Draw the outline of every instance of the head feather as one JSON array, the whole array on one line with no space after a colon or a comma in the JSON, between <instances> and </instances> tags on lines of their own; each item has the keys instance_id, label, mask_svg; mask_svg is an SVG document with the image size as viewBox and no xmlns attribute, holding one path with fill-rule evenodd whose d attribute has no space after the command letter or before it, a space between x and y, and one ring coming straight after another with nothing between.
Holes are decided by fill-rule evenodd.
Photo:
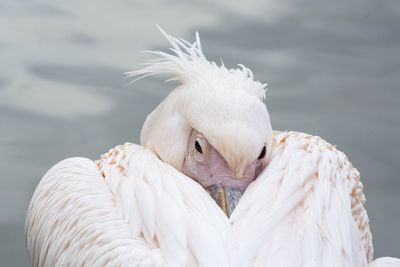
<instances>
[{"instance_id":1,"label":"head feather","mask_svg":"<svg viewBox=\"0 0 400 267\"><path fill-rule=\"evenodd\" d=\"M207 60L203 53L199 35L196 31L195 43L190 43L183 39L174 37L168 34L159 27L158 28L172 46L168 49L171 53L160 51L144 51L156 55L156 58L147 62L143 68L125 73L130 77L136 77L132 82L149 76L164 75L170 76L167 81L175 80L185 85L190 84L203 84L202 88L212 90L218 90L221 88L220 84L225 84L229 85L229 90L242 90L263 100L265 97L266 88L267 84L263 84L254 80L251 70L239 63L239 68L227 69L222 62L219 67L215 62Z\"/></svg>"},{"instance_id":2,"label":"head feather","mask_svg":"<svg viewBox=\"0 0 400 267\"><path fill-rule=\"evenodd\" d=\"M196 39L193 44L181 39L169 35L159 28L170 44L169 52L157 51L148 51L157 57L147 63L144 68L127 73L131 77L138 79L155 75L167 75L170 80L177 80L182 84L174 89L147 118L143 126L141 134L141 144L154 152L162 160L180 170L182 166L192 128L203 134L214 148L216 148L229 164L236 169L248 161L256 158L264 145L266 144L269 152L272 131L268 112L265 105L262 101L265 96L265 89L266 85L254 80L252 72L244 66L239 64L237 69L228 69L222 63L219 67L215 62L207 60L202 50L199 36L196 32Z\"/></svg>"}]
</instances>

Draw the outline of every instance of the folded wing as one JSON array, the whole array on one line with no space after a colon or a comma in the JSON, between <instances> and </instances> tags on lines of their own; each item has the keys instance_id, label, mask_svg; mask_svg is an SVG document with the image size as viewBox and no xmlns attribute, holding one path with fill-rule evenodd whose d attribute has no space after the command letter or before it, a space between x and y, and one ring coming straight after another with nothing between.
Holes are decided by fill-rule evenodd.
<instances>
[{"instance_id":1,"label":"folded wing","mask_svg":"<svg viewBox=\"0 0 400 267\"><path fill-rule=\"evenodd\" d=\"M344 154L338 151L334 147L318 137L294 132L275 132L273 148L270 155L271 159L268 166L254 183L248 188L232 215L231 220L233 225L231 229L230 251L235 266L367 266L372 257L372 245L367 214L363 206L364 197L358 171L353 167Z\"/></svg>"},{"instance_id":2,"label":"folded wing","mask_svg":"<svg viewBox=\"0 0 400 267\"><path fill-rule=\"evenodd\" d=\"M161 162L150 152L142 147L130 143L111 150L96 162L83 158L71 158L56 164L42 179L35 192L28 210L26 228L28 249L34 266L197 266L228 266L224 243L228 221L222 214L218 207L201 187L189 178L183 175L170 166Z\"/></svg>"}]
</instances>

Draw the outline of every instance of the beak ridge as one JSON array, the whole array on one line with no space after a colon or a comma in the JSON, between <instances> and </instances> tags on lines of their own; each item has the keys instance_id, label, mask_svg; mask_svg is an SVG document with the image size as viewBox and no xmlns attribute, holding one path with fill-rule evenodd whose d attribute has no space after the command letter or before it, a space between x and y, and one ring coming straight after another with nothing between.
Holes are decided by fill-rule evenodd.
<instances>
[{"instance_id":1,"label":"beak ridge","mask_svg":"<svg viewBox=\"0 0 400 267\"><path fill-rule=\"evenodd\" d=\"M218 205L224 212L229 218L234 209L238 203L244 191L245 190L243 190L239 188L234 188L224 187L219 184L215 184L210 186L206 188L207 191L210 195L216 202Z\"/></svg>"}]
</instances>

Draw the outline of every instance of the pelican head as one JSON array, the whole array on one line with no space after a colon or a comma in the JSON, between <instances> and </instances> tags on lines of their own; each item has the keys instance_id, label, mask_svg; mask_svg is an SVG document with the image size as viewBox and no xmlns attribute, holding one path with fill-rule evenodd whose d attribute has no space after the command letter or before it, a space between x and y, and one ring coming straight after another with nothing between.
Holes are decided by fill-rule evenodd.
<instances>
[{"instance_id":1,"label":"pelican head","mask_svg":"<svg viewBox=\"0 0 400 267\"><path fill-rule=\"evenodd\" d=\"M234 69L228 69L223 64L219 65L206 59L202 51L199 37L196 33L196 41L192 44L184 40L175 38L162 31L172 47L172 54L159 51L152 51L158 58L143 69L129 72L130 76L142 77L151 75L168 74L172 80L178 80L181 84L171 92L168 96L146 119L141 134L141 143L156 154L163 161L171 165L203 186L229 217L247 186L257 177L267 164L271 144L272 132L269 115L264 101L266 85L254 80L251 71L242 65Z\"/></svg>"}]
</instances>

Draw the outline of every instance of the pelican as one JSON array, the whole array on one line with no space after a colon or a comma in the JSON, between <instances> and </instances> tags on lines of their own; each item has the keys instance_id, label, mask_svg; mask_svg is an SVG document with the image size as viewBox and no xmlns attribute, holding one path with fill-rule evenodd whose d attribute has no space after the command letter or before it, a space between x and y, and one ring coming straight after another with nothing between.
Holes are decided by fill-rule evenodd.
<instances>
[{"instance_id":1,"label":"pelican","mask_svg":"<svg viewBox=\"0 0 400 267\"><path fill-rule=\"evenodd\" d=\"M152 51L156 58L141 69L127 73L137 79L155 75L165 75L181 83L148 116L141 131L141 145L127 143L113 148L95 161L78 157L66 159L53 166L42 178L33 195L27 212L26 225L26 242L33 266L216 266L220 267L267 266L368 266L372 267L400 266L400 260L386 257L373 261L373 247L367 212L363 205L365 201L360 175L343 153L319 137L297 132L272 131L269 114L265 104L266 85L254 79L251 71L242 65L232 70L208 60L203 54L198 33L193 44L162 32L171 45L170 52Z\"/></svg>"}]
</instances>

